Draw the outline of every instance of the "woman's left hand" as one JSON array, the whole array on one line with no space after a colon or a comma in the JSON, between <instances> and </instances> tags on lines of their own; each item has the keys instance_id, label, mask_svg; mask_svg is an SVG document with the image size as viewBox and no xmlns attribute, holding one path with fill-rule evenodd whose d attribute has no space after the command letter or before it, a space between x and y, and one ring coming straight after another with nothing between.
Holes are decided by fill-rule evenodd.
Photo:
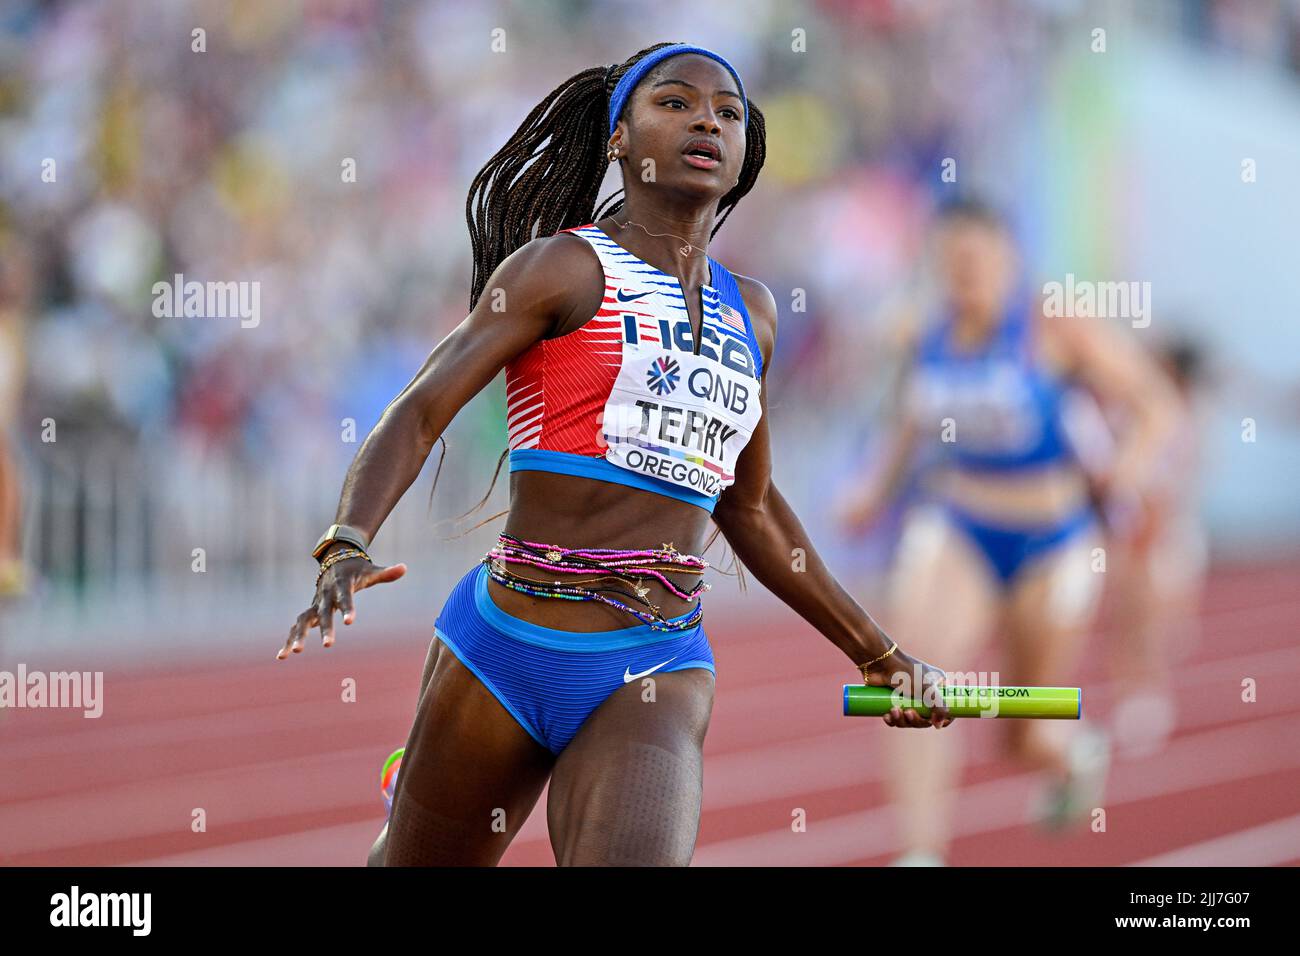
<instances>
[{"instance_id":1,"label":"woman's left hand","mask_svg":"<svg viewBox=\"0 0 1300 956\"><path fill-rule=\"evenodd\" d=\"M946 680L946 671L914 658L899 649L877 665L868 667L865 682L868 686L883 686L896 688L902 696L921 700L930 710L929 718L922 716L916 709L894 707L882 718L888 726L917 728L932 727L940 729L949 725L952 720L939 689ZM920 683L920 692L912 692L916 683Z\"/></svg>"}]
</instances>

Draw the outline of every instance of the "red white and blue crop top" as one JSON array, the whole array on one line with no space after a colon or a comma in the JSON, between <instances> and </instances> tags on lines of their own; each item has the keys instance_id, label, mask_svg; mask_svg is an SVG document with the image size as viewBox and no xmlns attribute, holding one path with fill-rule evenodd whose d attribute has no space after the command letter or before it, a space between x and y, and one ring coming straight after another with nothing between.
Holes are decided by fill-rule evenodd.
<instances>
[{"instance_id":1,"label":"red white and blue crop top","mask_svg":"<svg viewBox=\"0 0 1300 956\"><path fill-rule=\"evenodd\" d=\"M751 437L761 416L762 357L736 280L726 268L709 256L710 282L701 288L702 328L698 352L680 281L625 250L594 224L564 230L587 239L603 265L605 294L600 309L583 326L559 337L540 340L506 365L510 471L539 470L579 476L635 487L682 500L712 512L722 491L734 482L736 459Z\"/></svg>"}]
</instances>

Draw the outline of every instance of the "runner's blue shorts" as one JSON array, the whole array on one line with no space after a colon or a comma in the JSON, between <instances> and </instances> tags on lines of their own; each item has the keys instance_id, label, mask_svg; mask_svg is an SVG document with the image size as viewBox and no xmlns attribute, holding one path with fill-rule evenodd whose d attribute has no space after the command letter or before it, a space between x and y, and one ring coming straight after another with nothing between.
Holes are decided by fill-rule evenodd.
<instances>
[{"instance_id":1,"label":"runner's blue shorts","mask_svg":"<svg viewBox=\"0 0 1300 956\"><path fill-rule=\"evenodd\" d=\"M435 635L484 685L536 741L558 756L593 711L618 688L654 674L701 667L716 675L714 656L701 622L687 631L659 632L644 624L606 631L574 632L540 626L512 616L496 605L488 592L488 569L480 562L457 583L435 622ZM682 621L694 613L689 611L669 621Z\"/></svg>"}]
</instances>

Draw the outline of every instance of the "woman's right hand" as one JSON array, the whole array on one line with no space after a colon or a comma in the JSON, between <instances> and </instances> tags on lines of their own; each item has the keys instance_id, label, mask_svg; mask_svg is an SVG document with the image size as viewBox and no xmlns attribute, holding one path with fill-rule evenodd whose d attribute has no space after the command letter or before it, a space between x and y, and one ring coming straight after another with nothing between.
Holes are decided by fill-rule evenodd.
<instances>
[{"instance_id":1,"label":"woman's right hand","mask_svg":"<svg viewBox=\"0 0 1300 956\"><path fill-rule=\"evenodd\" d=\"M888 726L917 728L932 727L940 729L953 722L942 696L937 689L930 694L925 693L931 685L943 685L946 680L946 672L911 656L899 649L885 659L867 669L865 684L869 686L882 686L898 689L902 696L924 702L930 709L929 718L921 716L916 709L894 707L882 718ZM928 703L931 696L934 704Z\"/></svg>"},{"instance_id":2,"label":"woman's right hand","mask_svg":"<svg viewBox=\"0 0 1300 956\"><path fill-rule=\"evenodd\" d=\"M406 565L401 563L383 568L360 556L337 561L318 579L315 599L312 605L299 614L284 645L276 656L277 661L286 659L290 652L300 653L303 648L306 634L312 627L320 627L323 646L328 648L334 643L333 620L335 612L342 612L344 623L349 625L356 619L352 596L356 592L377 584L395 581L406 573Z\"/></svg>"}]
</instances>

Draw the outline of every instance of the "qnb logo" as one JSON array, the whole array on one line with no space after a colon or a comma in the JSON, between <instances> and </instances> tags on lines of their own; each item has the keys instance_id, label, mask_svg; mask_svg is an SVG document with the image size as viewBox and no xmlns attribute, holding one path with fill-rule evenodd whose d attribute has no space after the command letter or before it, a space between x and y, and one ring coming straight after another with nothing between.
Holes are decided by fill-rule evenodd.
<instances>
[{"instance_id":1,"label":"qnb logo","mask_svg":"<svg viewBox=\"0 0 1300 956\"><path fill-rule=\"evenodd\" d=\"M78 886L72 885L70 893L57 893L51 897L50 925L56 927L130 927L134 936L148 936L151 930L151 893L81 893Z\"/></svg>"},{"instance_id":2,"label":"qnb logo","mask_svg":"<svg viewBox=\"0 0 1300 956\"><path fill-rule=\"evenodd\" d=\"M670 393L675 389L680 377L680 367L678 362L667 355L654 361L647 372L647 384L652 391L661 396Z\"/></svg>"}]
</instances>

